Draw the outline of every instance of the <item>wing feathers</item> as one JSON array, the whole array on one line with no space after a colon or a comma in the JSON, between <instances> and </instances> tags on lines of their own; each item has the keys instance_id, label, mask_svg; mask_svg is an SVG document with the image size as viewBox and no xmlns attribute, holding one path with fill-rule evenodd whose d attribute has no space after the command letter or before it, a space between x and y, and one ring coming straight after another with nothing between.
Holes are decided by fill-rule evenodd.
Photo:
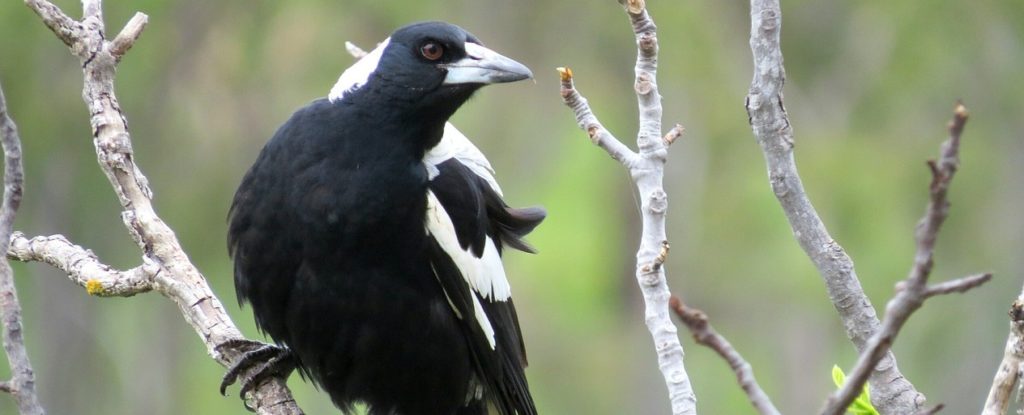
<instances>
[{"instance_id":1,"label":"wing feathers","mask_svg":"<svg viewBox=\"0 0 1024 415\"><path fill-rule=\"evenodd\" d=\"M435 238L443 250L452 260L467 283L485 299L497 301L506 301L512 294L496 247L490 238L484 238L484 247L479 257L472 250L464 249L459 242L455 226L451 218L433 191L428 190L428 197L426 227L426 231Z\"/></svg>"}]
</instances>

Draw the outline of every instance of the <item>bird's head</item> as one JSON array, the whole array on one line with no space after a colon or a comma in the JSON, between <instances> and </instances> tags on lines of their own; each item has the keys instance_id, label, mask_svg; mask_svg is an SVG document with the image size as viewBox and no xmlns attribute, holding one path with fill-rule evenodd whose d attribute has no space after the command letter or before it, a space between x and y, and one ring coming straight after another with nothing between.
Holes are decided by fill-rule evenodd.
<instances>
[{"instance_id":1,"label":"bird's head","mask_svg":"<svg viewBox=\"0 0 1024 415\"><path fill-rule=\"evenodd\" d=\"M389 38L342 75L329 97L333 100L338 100L348 93L366 84L389 97L392 103L398 105L403 101L425 111L436 114L445 120L477 90L487 84L510 82L531 78L532 74L528 68L517 62L483 46L477 38L460 27L442 22L423 22L409 25L396 30Z\"/></svg>"}]
</instances>

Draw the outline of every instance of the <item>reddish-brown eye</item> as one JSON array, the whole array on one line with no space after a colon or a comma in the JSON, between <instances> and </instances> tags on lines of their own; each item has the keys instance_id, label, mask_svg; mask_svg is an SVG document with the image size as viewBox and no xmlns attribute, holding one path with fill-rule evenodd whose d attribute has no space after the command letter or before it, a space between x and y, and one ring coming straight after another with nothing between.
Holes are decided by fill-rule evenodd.
<instances>
[{"instance_id":1,"label":"reddish-brown eye","mask_svg":"<svg viewBox=\"0 0 1024 415\"><path fill-rule=\"evenodd\" d=\"M444 49L442 45L435 42L431 41L424 44L420 47L420 51L423 57L427 59L432 61L440 59L444 53Z\"/></svg>"}]
</instances>

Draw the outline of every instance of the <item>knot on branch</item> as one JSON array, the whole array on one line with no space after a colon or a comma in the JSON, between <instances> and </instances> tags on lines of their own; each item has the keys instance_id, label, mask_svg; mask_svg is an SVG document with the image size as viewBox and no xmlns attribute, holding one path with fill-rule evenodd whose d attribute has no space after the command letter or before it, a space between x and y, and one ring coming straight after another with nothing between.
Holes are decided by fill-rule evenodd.
<instances>
[{"instance_id":1,"label":"knot on branch","mask_svg":"<svg viewBox=\"0 0 1024 415\"><path fill-rule=\"evenodd\" d=\"M624 6L629 14L634 15L642 13L646 9L645 0L619 0L620 4Z\"/></svg>"},{"instance_id":2,"label":"knot on branch","mask_svg":"<svg viewBox=\"0 0 1024 415\"><path fill-rule=\"evenodd\" d=\"M133 150L129 136L126 132L119 132L104 140L98 140L98 143L104 152L114 154L129 156L133 155ZM100 124L102 121L97 120L96 129L99 129L106 124ZM103 117L98 116L94 118L99 119Z\"/></svg>"},{"instance_id":3,"label":"knot on branch","mask_svg":"<svg viewBox=\"0 0 1024 415\"><path fill-rule=\"evenodd\" d=\"M667 206L667 195L662 189L658 189L653 191L649 197L649 209L652 213L660 215L665 213Z\"/></svg>"},{"instance_id":4,"label":"knot on branch","mask_svg":"<svg viewBox=\"0 0 1024 415\"><path fill-rule=\"evenodd\" d=\"M674 127L662 138L666 146L671 146L685 131L685 127L678 123L674 125Z\"/></svg>"},{"instance_id":5,"label":"knot on branch","mask_svg":"<svg viewBox=\"0 0 1024 415\"><path fill-rule=\"evenodd\" d=\"M764 32L771 32L776 30L780 24L780 12L775 8L768 7L762 10L760 14L761 19L760 22L760 29Z\"/></svg>"},{"instance_id":6,"label":"knot on branch","mask_svg":"<svg viewBox=\"0 0 1024 415\"><path fill-rule=\"evenodd\" d=\"M1021 299L1016 299L1012 304L1008 313L1012 323L1019 323L1024 322L1024 304Z\"/></svg>"},{"instance_id":7,"label":"knot on branch","mask_svg":"<svg viewBox=\"0 0 1024 415\"><path fill-rule=\"evenodd\" d=\"M643 32L639 37L638 43L638 47L643 55L646 57L650 57L654 55L657 51L657 38L655 32Z\"/></svg>"},{"instance_id":8,"label":"knot on branch","mask_svg":"<svg viewBox=\"0 0 1024 415\"><path fill-rule=\"evenodd\" d=\"M652 91L654 86L653 82L654 82L650 74L646 72L643 72L636 77L635 90L637 94L642 95L649 95Z\"/></svg>"},{"instance_id":9,"label":"knot on branch","mask_svg":"<svg viewBox=\"0 0 1024 415\"><path fill-rule=\"evenodd\" d=\"M590 140L596 144L598 143L598 134L600 130L599 126L593 125L592 125L587 127L587 132L590 139Z\"/></svg>"},{"instance_id":10,"label":"knot on branch","mask_svg":"<svg viewBox=\"0 0 1024 415\"><path fill-rule=\"evenodd\" d=\"M772 189L774 193L778 198L782 198L788 195L790 191L790 188L786 182L786 175L782 173L772 173L769 178Z\"/></svg>"},{"instance_id":11,"label":"knot on branch","mask_svg":"<svg viewBox=\"0 0 1024 415\"><path fill-rule=\"evenodd\" d=\"M668 255L670 250L670 244L666 241L662 241L661 249L651 265L645 268L645 270L654 271L659 271L667 260Z\"/></svg>"},{"instance_id":12,"label":"knot on branch","mask_svg":"<svg viewBox=\"0 0 1024 415\"><path fill-rule=\"evenodd\" d=\"M748 117L752 117L750 113L756 111L760 109L761 103L761 90L753 87L748 91L748 94L745 100L745 106L748 113Z\"/></svg>"}]
</instances>

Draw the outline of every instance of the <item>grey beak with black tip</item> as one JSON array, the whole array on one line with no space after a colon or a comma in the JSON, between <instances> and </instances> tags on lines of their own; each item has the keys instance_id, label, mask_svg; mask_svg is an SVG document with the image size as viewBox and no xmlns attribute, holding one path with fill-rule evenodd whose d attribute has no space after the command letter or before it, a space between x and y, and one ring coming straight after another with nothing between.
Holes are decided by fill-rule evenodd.
<instances>
[{"instance_id":1,"label":"grey beak with black tip","mask_svg":"<svg viewBox=\"0 0 1024 415\"><path fill-rule=\"evenodd\" d=\"M532 72L525 66L517 62L479 44L466 42L465 47L466 57L457 61L442 65L448 71L443 83L451 85L460 84L487 84L511 82L532 78Z\"/></svg>"}]
</instances>

